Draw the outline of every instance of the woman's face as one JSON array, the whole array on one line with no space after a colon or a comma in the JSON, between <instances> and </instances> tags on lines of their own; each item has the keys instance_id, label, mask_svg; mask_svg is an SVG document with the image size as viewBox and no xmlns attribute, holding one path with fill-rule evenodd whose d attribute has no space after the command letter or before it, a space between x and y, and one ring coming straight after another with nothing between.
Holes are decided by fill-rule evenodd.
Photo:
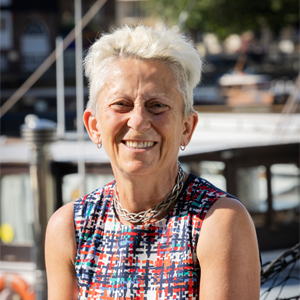
<instances>
[{"instance_id":1,"label":"woman's face","mask_svg":"<svg viewBox=\"0 0 300 300\"><path fill-rule=\"evenodd\" d=\"M163 63L156 61L143 61L132 58L121 58L110 65L106 83L98 96L98 103L97 120L88 109L85 113L84 120L92 140L97 143L100 139L111 161L114 171L134 175L144 175L165 170L176 167L179 148L182 143L188 144L197 121L196 113L184 118L183 113L183 102L181 94L177 91L175 81L168 67Z\"/></svg>"}]
</instances>

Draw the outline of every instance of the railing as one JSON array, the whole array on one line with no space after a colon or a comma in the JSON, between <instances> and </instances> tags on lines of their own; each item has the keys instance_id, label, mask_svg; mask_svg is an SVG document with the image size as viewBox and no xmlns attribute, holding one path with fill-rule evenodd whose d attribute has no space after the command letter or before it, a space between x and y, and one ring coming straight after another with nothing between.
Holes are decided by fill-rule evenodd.
<instances>
[{"instance_id":1,"label":"railing","mask_svg":"<svg viewBox=\"0 0 300 300\"><path fill-rule=\"evenodd\" d=\"M282 253L272 261L264 264L262 267L261 278L261 283L262 291L260 297L261 300L295 300L300 299L299 284L300 283L299 272L296 271L296 267L300 257L300 243ZM292 295L280 296L284 295L287 288L287 284L293 281L298 283L298 295ZM275 298L274 297L275 292L276 293Z\"/></svg>"}]
</instances>

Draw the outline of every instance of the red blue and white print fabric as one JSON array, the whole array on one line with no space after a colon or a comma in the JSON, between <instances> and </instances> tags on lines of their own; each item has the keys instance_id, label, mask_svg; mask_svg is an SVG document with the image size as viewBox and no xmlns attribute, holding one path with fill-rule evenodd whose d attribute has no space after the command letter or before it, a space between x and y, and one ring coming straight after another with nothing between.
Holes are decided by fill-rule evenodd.
<instances>
[{"instance_id":1,"label":"red blue and white print fabric","mask_svg":"<svg viewBox=\"0 0 300 300\"><path fill-rule=\"evenodd\" d=\"M145 225L126 226L119 222L113 208L113 191L114 181L84 197L75 201L74 206L74 216L77 246L77 254L75 262L75 267L80 290L78 299L82 300L99 299L146 300L199 299L200 266L196 256L196 247L202 224L206 214L212 205L221 197L230 196L203 179L191 174L185 184L178 201L169 215L159 221Z\"/></svg>"}]
</instances>

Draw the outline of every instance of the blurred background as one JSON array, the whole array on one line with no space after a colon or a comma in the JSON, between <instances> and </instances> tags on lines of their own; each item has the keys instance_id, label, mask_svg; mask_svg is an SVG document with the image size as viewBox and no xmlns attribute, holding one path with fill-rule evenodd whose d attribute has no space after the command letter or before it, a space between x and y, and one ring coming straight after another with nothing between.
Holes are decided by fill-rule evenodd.
<instances>
[{"instance_id":1,"label":"blurred background","mask_svg":"<svg viewBox=\"0 0 300 300\"><path fill-rule=\"evenodd\" d=\"M202 81L194 90L195 108L199 115L199 122L192 142L179 157L185 170L205 178L217 186L239 197L249 211L255 223L261 251L278 251L294 246L299 240L299 208L300 196L299 147L299 104L300 100L299 85L299 2L295 0L257 0L247 1L225 0L74 0L0 0L1 11L0 46L1 87L0 100L0 177L0 299L22 299L15 289L7 288L4 278L4 274L19 274L26 284L28 299L45 299L45 294L37 292L37 282L41 281L41 289L45 289L43 255L43 239L47 220L53 212L61 206L99 187L114 178L106 153L90 142L82 126L81 116L88 99L88 91L82 68L81 61L90 45L104 33L124 24L134 26L141 23L158 29L166 25L175 31L181 32L193 41L204 62ZM299 293L299 281L290 285L292 293Z\"/></svg>"}]
</instances>

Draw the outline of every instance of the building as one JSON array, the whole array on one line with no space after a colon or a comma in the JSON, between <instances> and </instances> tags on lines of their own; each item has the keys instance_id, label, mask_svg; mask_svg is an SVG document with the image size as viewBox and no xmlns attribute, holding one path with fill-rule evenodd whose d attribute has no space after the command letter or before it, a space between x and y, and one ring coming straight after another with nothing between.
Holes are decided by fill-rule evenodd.
<instances>
[{"instance_id":1,"label":"building","mask_svg":"<svg viewBox=\"0 0 300 300\"><path fill-rule=\"evenodd\" d=\"M74 0L63 1L53 0L0 0L1 12L1 29L0 34L1 38L0 49L1 87L0 104L5 103L28 78L44 61L55 48L57 36L65 37L74 27ZM1 135L19 135L19 127L24 121L24 117L32 112L40 117L56 120L56 67L54 63L25 95L1 118ZM76 100L75 77L76 72L75 57L75 44L73 41L64 52L64 82L67 88L65 93L66 109L67 113L66 120L67 130L74 130L74 120L76 113ZM86 50L101 32L106 31L115 24L116 15L115 10L115 0L108 0L83 30L83 50ZM96 1L86 0L82 2L82 16L86 13ZM85 101L87 101L87 92L85 92Z\"/></svg>"}]
</instances>

